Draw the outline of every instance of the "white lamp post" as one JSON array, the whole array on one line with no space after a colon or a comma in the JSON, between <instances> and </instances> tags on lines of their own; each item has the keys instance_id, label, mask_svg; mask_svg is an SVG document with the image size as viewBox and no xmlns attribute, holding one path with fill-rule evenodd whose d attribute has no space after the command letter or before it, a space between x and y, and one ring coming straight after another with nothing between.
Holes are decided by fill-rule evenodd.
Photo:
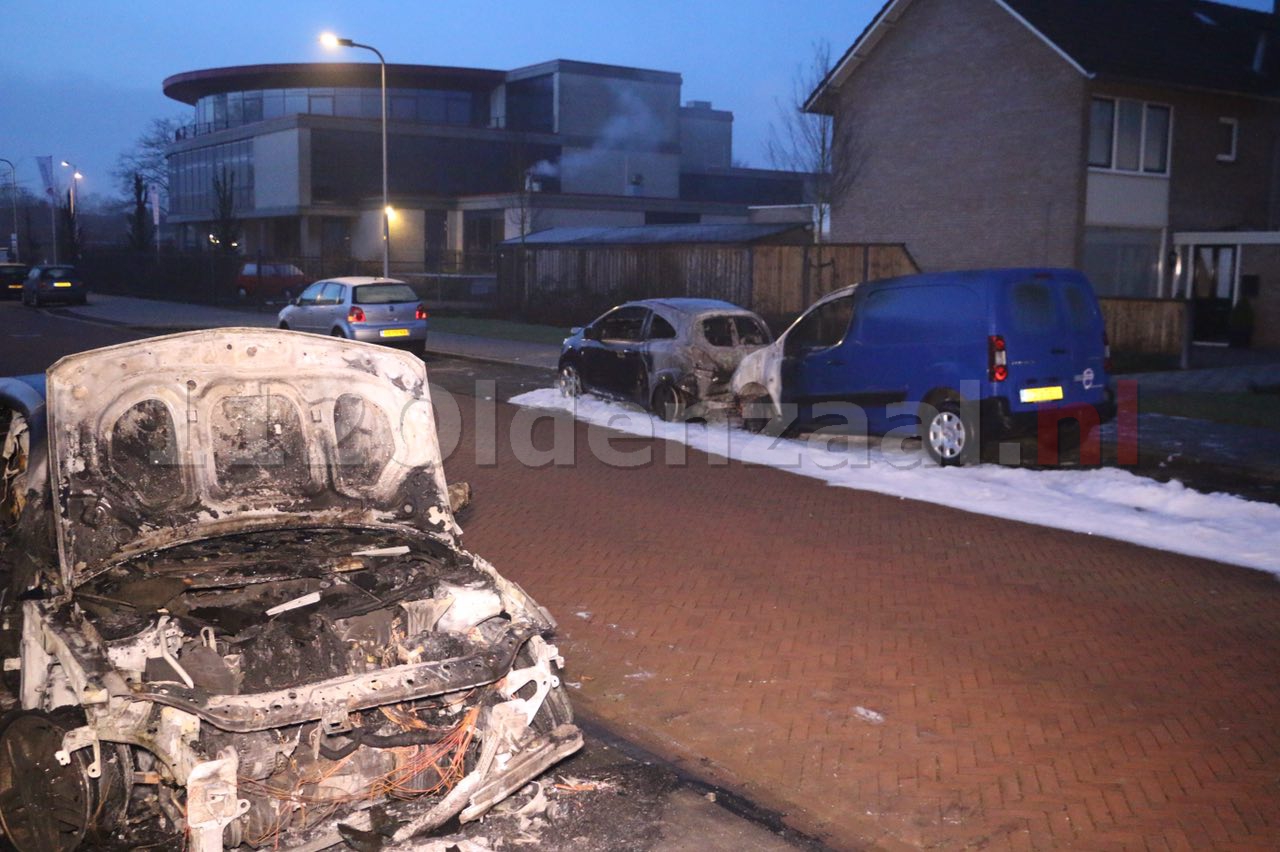
<instances>
[{"instance_id":1,"label":"white lamp post","mask_svg":"<svg viewBox=\"0 0 1280 852\"><path fill-rule=\"evenodd\" d=\"M340 38L331 33L325 33L320 36L321 43L328 48L349 47L365 49L374 53L380 62L381 78L381 134L382 156L382 203L383 245L383 278L389 277L389 230L391 210L388 197L387 140L387 104L386 81L386 63L382 53L372 46L356 42L348 38Z\"/></svg>"},{"instance_id":2,"label":"white lamp post","mask_svg":"<svg viewBox=\"0 0 1280 852\"><path fill-rule=\"evenodd\" d=\"M17 193L16 178L16 169L13 163L7 159L0 158L0 162L6 163L11 171L11 197L13 221L13 228L11 238L15 261L20 261L20 252L18 234L18 222L16 202Z\"/></svg>"}]
</instances>

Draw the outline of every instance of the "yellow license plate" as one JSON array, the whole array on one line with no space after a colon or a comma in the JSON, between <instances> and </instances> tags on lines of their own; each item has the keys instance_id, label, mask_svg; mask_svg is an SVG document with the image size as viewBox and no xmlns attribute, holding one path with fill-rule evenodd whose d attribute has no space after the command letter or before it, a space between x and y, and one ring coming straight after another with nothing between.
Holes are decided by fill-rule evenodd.
<instances>
[{"instance_id":1,"label":"yellow license plate","mask_svg":"<svg viewBox=\"0 0 1280 852\"><path fill-rule=\"evenodd\" d=\"M8 289L14 290L18 290L22 289L23 284L9 284Z\"/></svg>"},{"instance_id":2,"label":"yellow license plate","mask_svg":"<svg viewBox=\"0 0 1280 852\"><path fill-rule=\"evenodd\" d=\"M410 333L408 329L398 328L396 329L385 329L380 332L381 337L407 337Z\"/></svg>"},{"instance_id":3,"label":"yellow license plate","mask_svg":"<svg viewBox=\"0 0 1280 852\"><path fill-rule=\"evenodd\" d=\"M72 282L54 282L53 285L56 288L69 288L73 286Z\"/></svg>"},{"instance_id":4,"label":"yellow license plate","mask_svg":"<svg viewBox=\"0 0 1280 852\"><path fill-rule=\"evenodd\" d=\"M1063 390L1061 386L1052 386L1050 387L1028 388L1020 390L1020 398L1021 402L1028 403L1052 401L1063 399Z\"/></svg>"}]
</instances>

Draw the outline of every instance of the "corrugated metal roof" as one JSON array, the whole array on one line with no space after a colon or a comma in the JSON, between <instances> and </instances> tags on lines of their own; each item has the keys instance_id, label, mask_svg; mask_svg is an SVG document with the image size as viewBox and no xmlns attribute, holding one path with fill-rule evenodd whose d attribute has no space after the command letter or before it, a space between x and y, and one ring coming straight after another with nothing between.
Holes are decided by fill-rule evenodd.
<instances>
[{"instance_id":1,"label":"corrugated metal roof","mask_svg":"<svg viewBox=\"0 0 1280 852\"><path fill-rule=\"evenodd\" d=\"M506 240L500 245L614 245L637 244L749 243L805 229L807 225L792 223L745 223L741 224L692 224L613 227L568 227L554 228L529 234L525 237Z\"/></svg>"}]
</instances>

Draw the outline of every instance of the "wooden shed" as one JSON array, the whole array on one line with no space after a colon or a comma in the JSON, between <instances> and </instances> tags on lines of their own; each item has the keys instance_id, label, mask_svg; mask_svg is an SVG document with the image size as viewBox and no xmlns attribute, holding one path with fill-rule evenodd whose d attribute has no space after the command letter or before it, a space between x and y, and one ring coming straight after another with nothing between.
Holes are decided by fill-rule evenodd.
<instances>
[{"instance_id":1,"label":"wooden shed","mask_svg":"<svg viewBox=\"0 0 1280 852\"><path fill-rule=\"evenodd\" d=\"M631 299L683 296L721 299L750 308L774 323L793 317L824 293L858 282L917 272L918 267L901 244L814 244L809 225L789 223L657 225L604 228L555 228L504 242L498 247L498 300L505 310L549 322L580 322L611 305Z\"/></svg>"}]
</instances>

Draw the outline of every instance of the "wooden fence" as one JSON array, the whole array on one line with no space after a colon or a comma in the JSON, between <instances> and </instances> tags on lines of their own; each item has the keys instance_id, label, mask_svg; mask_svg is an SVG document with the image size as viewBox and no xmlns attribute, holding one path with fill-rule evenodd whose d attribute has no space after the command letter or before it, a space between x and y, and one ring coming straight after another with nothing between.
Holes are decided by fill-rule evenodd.
<instances>
[{"instance_id":1,"label":"wooden fence","mask_svg":"<svg viewBox=\"0 0 1280 852\"><path fill-rule=\"evenodd\" d=\"M1192 304L1184 299L1099 298L1112 351L1121 352L1181 355L1190 328L1188 315Z\"/></svg>"},{"instance_id":2,"label":"wooden fence","mask_svg":"<svg viewBox=\"0 0 1280 852\"><path fill-rule=\"evenodd\" d=\"M755 245L745 244L672 244L601 246L509 246L498 250L498 300L507 311L547 322L578 323L613 304L632 299L667 297L693 297L722 299L754 310L773 323L793 317L822 295L853 283L919 271L904 246L893 244Z\"/></svg>"}]
</instances>

